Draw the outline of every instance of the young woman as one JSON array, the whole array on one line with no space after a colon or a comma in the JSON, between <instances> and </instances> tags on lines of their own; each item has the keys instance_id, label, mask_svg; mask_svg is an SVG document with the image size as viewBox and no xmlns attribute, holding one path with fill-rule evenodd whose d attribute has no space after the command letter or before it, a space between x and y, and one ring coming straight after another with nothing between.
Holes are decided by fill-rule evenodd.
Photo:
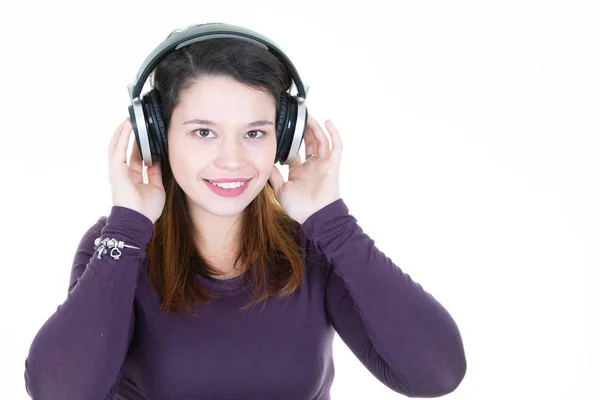
<instances>
[{"instance_id":1,"label":"young woman","mask_svg":"<svg viewBox=\"0 0 600 400\"><path fill-rule=\"evenodd\" d=\"M293 81L289 66L270 51L250 41L228 36L192 42L164 57L152 70L153 123L165 132L166 144L154 139L153 160L144 183L140 138L127 163L127 147L133 127L129 117L116 130L107 150L113 206L109 215L101 217L82 237L73 262L68 297L36 334L25 363L26 391L35 399L328 399L334 373L332 346L335 331L373 375L394 391L413 397L437 397L453 391L465 376L466 362L460 331L445 308L381 252L359 226L340 196L339 178L342 149L341 135L330 120L325 125L332 142L310 113L305 126L305 160L292 153L287 182L274 165L279 156L287 110L283 104Z\"/></svg>"}]
</instances>

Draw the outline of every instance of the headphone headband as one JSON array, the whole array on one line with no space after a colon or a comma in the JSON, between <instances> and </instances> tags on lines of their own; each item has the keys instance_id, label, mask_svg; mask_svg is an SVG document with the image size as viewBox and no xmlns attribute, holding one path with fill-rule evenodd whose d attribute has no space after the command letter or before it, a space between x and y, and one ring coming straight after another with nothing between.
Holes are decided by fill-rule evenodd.
<instances>
[{"instance_id":1,"label":"headphone headband","mask_svg":"<svg viewBox=\"0 0 600 400\"><path fill-rule=\"evenodd\" d=\"M153 50L151 54L146 58L139 71L133 83L128 86L129 93L132 101L140 96L142 90L146 80L157 64L172 52L190 44L201 41L217 38L235 38L249 41L262 47L275 54L284 64L289 70L292 75L298 93L297 97L304 99L306 98L306 90L294 65L283 51L274 43L263 35L248 29L238 26L222 23L212 23L188 28L183 31L175 33L169 37Z\"/></svg>"}]
</instances>

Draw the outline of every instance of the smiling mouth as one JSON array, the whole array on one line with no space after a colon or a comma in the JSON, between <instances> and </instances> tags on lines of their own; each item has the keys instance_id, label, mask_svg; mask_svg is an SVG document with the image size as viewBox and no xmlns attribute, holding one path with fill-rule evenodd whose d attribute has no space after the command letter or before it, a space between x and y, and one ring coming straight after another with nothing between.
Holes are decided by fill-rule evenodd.
<instances>
[{"instance_id":1,"label":"smiling mouth","mask_svg":"<svg viewBox=\"0 0 600 400\"><path fill-rule=\"evenodd\" d=\"M235 189L240 187L246 184L250 179L230 180L232 181L226 180L222 180L212 181L208 179L203 179L207 182L215 186L226 189Z\"/></svg>"}]
</instances>

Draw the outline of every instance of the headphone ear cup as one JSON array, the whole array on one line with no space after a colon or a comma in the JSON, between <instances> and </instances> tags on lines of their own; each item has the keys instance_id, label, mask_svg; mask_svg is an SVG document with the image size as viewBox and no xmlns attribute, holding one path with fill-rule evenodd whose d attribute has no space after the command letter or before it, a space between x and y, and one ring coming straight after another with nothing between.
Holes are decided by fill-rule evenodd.
<instances>
[{"instance_id":1,"label":"headphone ear cup","mask_svg":"<svg viewBox=\"0 0 600 400\"><path fill-rule=\"evenodd\" d=\"M288 92L283 92L280 97L280 104L278 112L276 128L277 144L277 151L274 163L285 161L288 157L291 145L293 139L296 122L297 112L297 106L296 101Z\"/></svg>"},{"instance_id":2,"label":"headphone ear cup","mask_svg":"<svg viewBox=\"0 0 600 400\"><path fill-rule=\"evenodd\" d=\"M162 115L161 103L160 96L156 90L152 89L146 94L142 100L145 115L150 147L153 161L155 160L159 162L162 161L167 160L168 156L167 145L167 134L166 127Z\"/></svg>"}]
</instances>

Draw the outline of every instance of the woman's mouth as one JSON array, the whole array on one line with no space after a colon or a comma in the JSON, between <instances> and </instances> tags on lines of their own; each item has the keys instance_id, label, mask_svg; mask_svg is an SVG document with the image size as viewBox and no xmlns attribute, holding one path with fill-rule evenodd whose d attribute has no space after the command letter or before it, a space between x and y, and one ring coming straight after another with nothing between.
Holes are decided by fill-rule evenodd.
<instances>
[{"instance_id":1,"label":"woman's mouth","mask_svg":"<svg viewBox=\"0 0 600 400\"><path fill-rule=\"evenodd\" d=\"M234 179L217 179L213 180L203 179L210 188L217 194L221 196L228 197L237 196L244 192L247 187L251 179L236 178Z\"/></svg>"}]
</instances>

